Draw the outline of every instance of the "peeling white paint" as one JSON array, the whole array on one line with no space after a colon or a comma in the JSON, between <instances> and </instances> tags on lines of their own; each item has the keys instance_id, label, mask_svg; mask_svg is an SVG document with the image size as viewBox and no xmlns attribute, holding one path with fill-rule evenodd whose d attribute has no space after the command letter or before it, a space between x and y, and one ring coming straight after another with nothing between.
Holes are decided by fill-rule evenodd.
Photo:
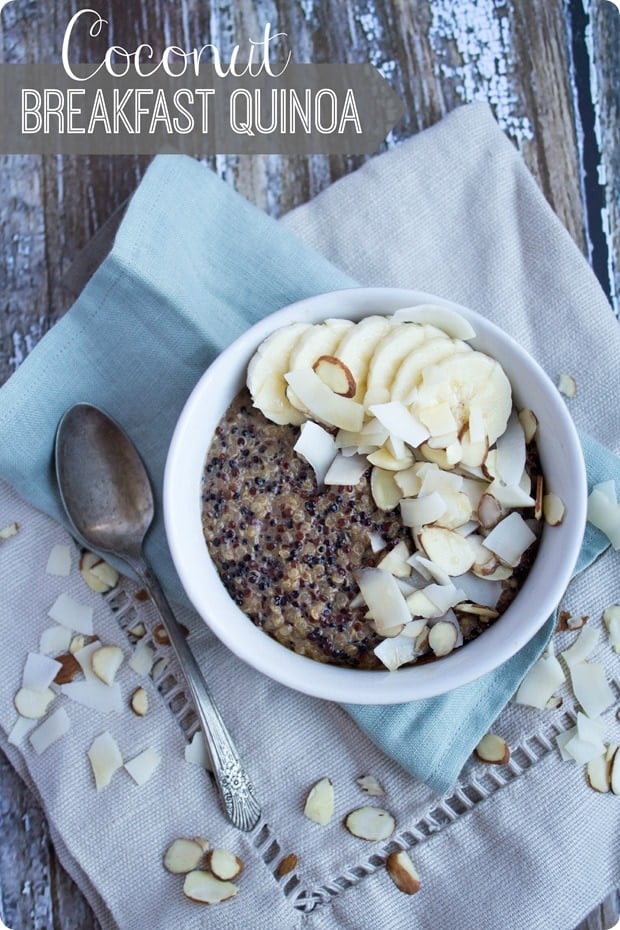
<instances>
[{"instance_id":1,"label":"peeling white paint","mask_svg":"<svg viewBox=\"0 0 620 930\"><path fill-rule=\"evenodd\" d=\"M507 7L502 0L469 0L465 2L450 0L434 0L430 5L432 17L429 33L431 44L437 49L454 47L459 55L437 56L437 66L442 77L454 82L459 94L464 102L481 101L489 102L493 107L499 124L518 144L533 139L533 131L529 118L519 112L519 103L511 82L506 63L512 59L512 36Z\"/></svg>"}]
</instances>

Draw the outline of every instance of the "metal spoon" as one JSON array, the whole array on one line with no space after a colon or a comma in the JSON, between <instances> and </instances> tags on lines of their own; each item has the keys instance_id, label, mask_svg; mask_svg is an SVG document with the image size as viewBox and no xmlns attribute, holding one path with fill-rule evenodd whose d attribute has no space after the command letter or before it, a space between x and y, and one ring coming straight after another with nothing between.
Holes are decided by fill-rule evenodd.
<instances>
[{"instance_id":1,"label":"metal spoon","mask_svg":"<svg viewBox=\"0 0 620 930\"><path fill-rule=\"evenodd\" d=\"M245 831L252 830L262 814L252 785L242 766L229 734L215 705L200 670L158 581L142 552L143 540L153 520L154 506L151 487L145 467L134 445L117 423L101 410L89 404L78 404L68 410L60 421L55 442L56 475L63 505L76 532L90 548L120 557L133 569L150 594L177 656L202 727L212 760L214 777L227 815L234 825Z\"/></svg>"}]
</instances>

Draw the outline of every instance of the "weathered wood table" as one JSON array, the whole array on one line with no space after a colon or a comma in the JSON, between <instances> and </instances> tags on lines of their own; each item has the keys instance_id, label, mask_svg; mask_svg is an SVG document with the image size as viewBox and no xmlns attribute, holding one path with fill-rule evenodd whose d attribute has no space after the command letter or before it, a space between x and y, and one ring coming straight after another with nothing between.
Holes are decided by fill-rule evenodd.
<instances>
[{"instance_id":1,"label":"weathered wood table","mask_svg":"<svg viewBox=\"0 0 620 930\"><path fill-rule=\"evenodd\" d=\"M371 62L387 78L406 104L406 116L386 140L389 146L426 127L463 101L489 100L502 127L518 147L553 208L590 261L617 314L620 305L620 10L609 0L216 0L120 0L95 5L110 22L116 42L131 49L144 40L161 49L170 43L188 48L213 41L225 54L242 36L260 36L267 20L286 34L295 62ZM142 157L63 157L5 156L0 159L0 382L8 376L71 302L62 278L87 241L135 188L150 159ZM86 902L56 861L44 815L0 754L0 912L13 930L91 930L98 925ZM336 179L359 166L361 157L218 156L209 161L214 169L252 201L277 216L312 197ZM58 61L64 28L77 6L70 0L14 0L0 14L0 62ZM83 50L85 62L104 50L94 45Z\"/></svg>"}]
</instances>

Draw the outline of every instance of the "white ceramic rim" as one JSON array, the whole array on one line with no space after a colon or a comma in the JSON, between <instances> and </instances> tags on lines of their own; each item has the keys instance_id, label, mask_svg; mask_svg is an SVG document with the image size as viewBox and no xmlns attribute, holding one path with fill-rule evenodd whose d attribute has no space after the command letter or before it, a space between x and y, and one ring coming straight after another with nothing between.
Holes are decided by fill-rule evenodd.
<instances>
[{"instance_id":1,"label":"white ceramic rim","mask_svg":"<svg viewBox=\"0 0 620 930\"><path fill-rule=\"evenodd\" d=\"M586 518L587 483L582 451L574 424L557 389L533 358L502 330L472 310L424 292L391 288L354 288L310 297L273 313L249 329L217 357L194 388L180 416L171 441L164 476L164 519L169 546L177 572L191 603L221 641L240 658L273 679L292 688L317 697L347 703L391 704L434 696L465 685L507 661L535 635L558 604L570 580L580 550ZM202 533L200 506L200 478L215 426L244 382L247 364L258 344L277 327L296 321L316 322L331 317L358 319L374 313L390 314L400 307L431 303L454 309L471 322L478 336L470 342L500 360L514 386L516 369L527 399L539 398L534 406L540 421L539 448L543 471L553 478L554 489L568 504L562 526L544 529L539 552L521 592L502 617L473 642L438 661L426 665L405 667L393 672L355 670L323 664L294 653L258 629L229 597L211 560ZM524 404L516 389L516 403ZM561 458L562 470L553 467Z\"/></svg>"}]
</instances>

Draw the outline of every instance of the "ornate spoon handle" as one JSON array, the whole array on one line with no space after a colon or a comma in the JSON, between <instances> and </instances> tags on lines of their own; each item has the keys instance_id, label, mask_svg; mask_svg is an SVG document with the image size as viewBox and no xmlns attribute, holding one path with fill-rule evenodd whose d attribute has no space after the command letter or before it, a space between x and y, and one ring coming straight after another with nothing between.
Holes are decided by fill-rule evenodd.
<instances>
[{"instance_id":1,"label":"ornate spoon handle","mask_svg":"<svg viewBox=\"0 0 620 930\"><path fill-rule=\"evenodd\" d=\"M241 763L229 733L215 704L200 669L189 647L157 578L148 564L143 560L132 560L132 566L148 590L157 609L176 655L197 712L211 757L214 776L226 814L234 825L244 831L251 831L260 819L261 811L253 786Z\"/></svg>"}]
</instances>

